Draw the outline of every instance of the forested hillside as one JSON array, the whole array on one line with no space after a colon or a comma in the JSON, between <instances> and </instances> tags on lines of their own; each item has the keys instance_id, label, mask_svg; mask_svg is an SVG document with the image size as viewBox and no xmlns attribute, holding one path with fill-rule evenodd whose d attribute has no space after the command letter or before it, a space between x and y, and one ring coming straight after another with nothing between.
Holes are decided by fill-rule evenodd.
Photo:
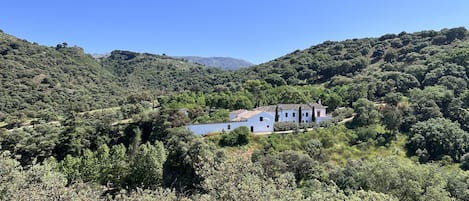
<instances>
[{"instance_id":1,"label":"forested hillside","mask_svg":"<svg viewBox=\"0 0 469 201\"><path fill-rule=\"evenodd\" d=\"M78 47L68 47L66 43L47 48L0 32L0 95L0 200L469 200L469 32L461 27L457 28L411 33L387 34L377 38L352 39L343 41L327 41L256 66L233 71L210 68L161 55L116 50L106 57L95 59ZM252 135L246 127L212 136L200 137L183 128L185 124L228 121L228 110L253 108L259 106L283 103L308 103L320 100L327 106L332 119L319 125L275 124L279 130L293 130L291 134Z\"/></svg>"},{"instance_id":2,"label":"forested hillside","mask_svg":"<svg viewBox=\"0 0 469 201\"><path fill-rule=\"evenodd\" d=\"M230 73L217 68L208 68L198 64L194 64L182 59L176 59L171 57L151 54L139 53L124 51L113 51L110 56L103 58L101 61L102 66L118 77L121 84L125 87L131 89L153 89L166 92L174 92L187 90L194 91L212 91L214 86L221 85L229 85L231 81L235 80Z\"/></svg>"},{"instance_id":3,"label":"forested hillside","mask_svg":"<svg viewBox=\"0 0 469 201\"><path fill-rule=\"evenodd\" d=\"M348 78L356 78L353 80L360 83L361 78L372 72L377 81L385 82L387 77L394 72L399 72L411 75L423 85L432 85L436 80L430 82L431 76L425 77L425 74L438 68L442 68L446 64L465 65L465 49L468 45L468 33L466 29L462 28L445 29L438 31L425 31L413 33L402 32L398 34L387 34L377 38L351 39L343 41L327 41L304 50L299 50L269 62L239 71L241 73L246 73L254 77L261 77L273 85L288 84L292 85L305 84L317 84L327 82L342 84L350 83ZM458 72L465 70L461 68Z\"/></svg>"},{"instance_id":4,"label":"forested hillside","mask_svg":"<svg viewBox=\"0 0 469 201\"><path fill-rule=\"evenodd\" d=\"M2 32L0 35L0 62L1 68L0 97L1 107L0 120L3 121L5 117L11 115L20 117L25 116L46 118L47 114L40 113L47 111L62 111L69 110L86 111L101 106L105 107L117 103L115 99L111 99L103 98L122 93L122 89L117 86L111 73L102 68L100 64L78 47L67 47L66 43L57 45L55 48L50 47L46 47L13 37Z\"/></svg>"}]
</instances>

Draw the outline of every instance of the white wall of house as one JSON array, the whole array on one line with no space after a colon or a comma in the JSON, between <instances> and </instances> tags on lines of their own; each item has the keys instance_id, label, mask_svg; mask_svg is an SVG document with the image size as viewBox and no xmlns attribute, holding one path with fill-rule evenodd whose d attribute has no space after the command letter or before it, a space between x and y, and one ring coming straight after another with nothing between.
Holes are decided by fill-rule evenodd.
<instances>
[{"instance_id":1,"label":"white wall of house","mask_svg":"<svg viewBox=\"0 0 469 201\"><path fill-rule=\"evenodd\" d=\"M321 117L327 117L326 110L325 108L314 108L314 113L316 118Z\"/></svg>"},{"instance_id":2,"label":"white wall of house","mask_svg":"<svg viewBox=\"0 0 469 201\"><path fill-rule=\"evenodd\" d=\"M312 110L302 110L302 122L300 123L311 123L312 121L313 116L311 115L313 115Z\"/></svg>"},{"instance_id":3,"label":"white wall of house","mask_svg":"<svg viewBox=\"0 0 469 201\"><path fill-rule=\"evenodd\" d=\"M273 125L275 121L275 120L274 116L270 115L269 113L263 112L256 115L255 115L248 119L245 125L246 126L253 132L255 133L258 132L272 132L273 130Z\"/></svg>"},{"instance_id":4,"label":"white wall of house","mask_svg":"<svg viewBox=\"0 0 469 201\"><path fill-rule=\"evenodd\" d=\"M301 123L303 122L307 123L312 122L312 114L313 116L312 110L304 109L302 109L301 114L299 114L299 110L283 110L279 111L279 117L278 121L281 122L298 122L299 120L299 115L301 115Z\"/></svg>"},{"instance_id":5,"label":"white wall of house","mask_svg":"<svg viewBox=\"0 0 469 201\"><path fill-rule=\"evenodd\" d=\"M186 128L187 129L193 132L194 134L199 135L210 134L208 133L224 132L222 131L228 132L237 128L244 125L245 122L228 122L224 123L219 123L203 124L199 124L187 125Z\"/></svg>"},{"instance_id":6,"label":"white wall of house","mask_svg":"<svg viewBox=\"0 0 469 201\"><path fill-rule=\"evenodd\" d=\"M298 110L281 110L277 113L279 113L279 116L278 121L281 122L298 122Z\"/></svg>"},{"instance_id":7,"label":"white wall of house","mask_svg":"<svg viewBox=\"0 0 469 201\"><path fill-rule=\"evenodd\" d=\"M244 126L248 127L253 133L264 132L273 132L273 125L275 120L273 116L267 112L263 112L249 118L247 121L233 122L217 123L205 124L201 124L187 125L185 129L191 130L194 134L199 135L203 135L211 133L224 132L222 131L229 132L239 127ZM262 116L262 121L260 120Z\"/></svg>"}]
</instances>

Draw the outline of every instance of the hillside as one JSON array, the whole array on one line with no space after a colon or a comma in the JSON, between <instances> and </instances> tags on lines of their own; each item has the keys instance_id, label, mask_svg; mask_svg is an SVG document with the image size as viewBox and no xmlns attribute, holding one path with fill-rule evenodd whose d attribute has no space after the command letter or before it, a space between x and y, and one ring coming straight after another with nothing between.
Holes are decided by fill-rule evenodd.
<instances>
[{"instance_id":1,"label":"hillside","mask_svg":"<svg viewBox=\"0 0 469 201\"><path fill-rule=\"evenodd\" d=\"M212 91L214 86L229 84L233 79L230 73L217 68L208 68L199 64L194 64L182 59L176 59L168 56L117 50L112 52L109 56L101 59L102 66L118 78L122 86L126 88L139 90L144 89L148 89L157 90L163 92L168 92L189 90L196 91Z\"/></svg>"},{"instance_id":2,"label":"hillside","mask_svg":"<svg viewBox=\"0 0 469 201\"><path fill-rule=\"evenodd\" d=\"M179 58L183 58L189 61L189 62L196 63L207 66L212 67L219 67L225 70L236 70L241 68L253 66L254 64L251 63L247 61L240 59L233 58L229 57L207 57L187 56L177 57Z\"/></svg>"},{"instance_id":3,"label":"hillside","mask_svg":"<svg viewBox=\"0 0 469 201\"><path fill-rule=\"evenodd\" d=\"M273 85L281 85L285 84L296 85L330 83L351 81L350 77L356 82L361 75L374 73L376 79L385 80L391 72L402 72L415 78L423 84L428 83L430 78L425 79L425 75L416 74L418 70L422 70L424 74L436 69L434 62L439 59L445 62L456 62L456 64L464 67L466 60L459 58L443 58L458 54L462 54L469 45L469 33L464 27L450 29L444 29L440 31L424 31L413 33L402 32L398 34L387 34L377 38L351 39L343 41L327 41L321 44L312 46L304 50L298 50L269 62L246 69L242 69L239 73L263 78Z\"/></svg>"},{"instance_id":4,"label":"hillside","mask_svg":"<svg viewBox=\"0 0 469 201\"><path fill-rule=\"evenodd\" d=\"M99 63L90 56L84 53L83 49L76 47L67 47L66 43L57 45L55 48L42 46L12 36L2 32L0 35L0 64L2 69L0 72L0 98L1 106L0 113L0 122L9 114L21 117L25 116L46 118L50 112L65 111L73 110L78 111L84 111L99 107L105 107L109 105L117 104L118 99L109 99L104 97L115 96L119 96L123 90L117 84L113 75L101 67Z\"/></svg>"}]
</instances>

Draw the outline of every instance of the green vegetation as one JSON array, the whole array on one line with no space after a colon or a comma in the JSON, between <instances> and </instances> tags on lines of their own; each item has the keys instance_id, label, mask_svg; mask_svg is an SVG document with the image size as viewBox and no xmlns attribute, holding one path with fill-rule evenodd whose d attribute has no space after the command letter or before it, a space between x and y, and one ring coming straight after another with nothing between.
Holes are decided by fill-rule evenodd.
<instances>
[{"instance_id":1,"label":"green vegetation","mask_svg":"<svg viewBox=\"0 0 469 201\"><path fill-rule=\"evenodd\" d=\"M249 143L249 137L250 133L249 128L248 128L245 126L241 126L227 133L222 134L219 143L222 146L240 146L245 145Z\"/></svg>"},{"instance_id":2,"label":"green vegetation","mask_svg":"<svg viewBox=\"0 0 469 201\"><path fill-rule=\"evenodd\" d=\"M78 47L68 47L66 43L51 47L43 47L0 32L0 157L0 200L286 200L469 200L469 89L469 33L464 27L412 33L387 34L378 38L352 39L338 42L330 41L297 51L263 64L234 71L210 68L161 55L114 50L108 57L94 59ZM245 126L217 136L199 137L181 127L189 123L202 123L228 121L228 110L253 108L259 106L283 103L310 103L320 100L335 117L318 125L275 124L277 130L295 130L293 134L252 135Z\"/></svg>"}]
</instances>

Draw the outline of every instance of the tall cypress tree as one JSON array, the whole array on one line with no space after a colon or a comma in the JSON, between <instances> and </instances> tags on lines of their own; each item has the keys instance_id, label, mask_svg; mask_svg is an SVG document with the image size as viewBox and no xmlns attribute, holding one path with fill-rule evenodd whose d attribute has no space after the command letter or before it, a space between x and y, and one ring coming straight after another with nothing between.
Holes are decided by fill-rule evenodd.
<instances>
[{"instance_id":1,"label":"tall cypress tree","mask_svg":"<svg viewBox=\"0 0 469 201\"><path fill-rule=\"evenodd\" d=\"M298 114L299 112L298 118L298 122L301 123L302 121L302 110L301 105L298 110L299 111Z\"/></svg>"},{"instance_id":2,"label":"tall cypress tree","mask_svg":"<svg viewBox=\"0 0 469 201\"><path fill-rule=\"evenodd\" d=\"M278 104L275 109L275 122L278 122L279 120L278 108Z\"/></svg>"}]
</instances>

